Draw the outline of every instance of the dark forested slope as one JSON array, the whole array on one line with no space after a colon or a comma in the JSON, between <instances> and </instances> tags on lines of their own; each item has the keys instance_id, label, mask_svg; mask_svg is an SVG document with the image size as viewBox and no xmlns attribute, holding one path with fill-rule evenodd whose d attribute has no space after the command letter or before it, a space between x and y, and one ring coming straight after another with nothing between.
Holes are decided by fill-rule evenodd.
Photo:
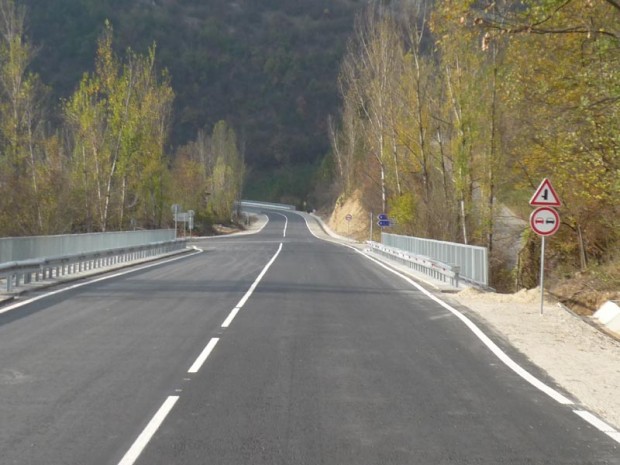
<instances>
[{"instance_id":1,"label":"dark forested slope","mask_svg":"<svg viewBox=\"0 0 620 465\"><path fill-rule=\"evenodd\" d=\"M97 39L107 18L113 23L118 51L130 47L141 52L156 41L159 65L169 70L176 95L172 143L177 146L195 137L196 130L222 119L228 120L236 129L245 143L246 159L249 165L259 169L273 166L311 162L328 150L325 125L326 116L338 107L337 72L353 23L354 15L365 2L352 0L236 0L22 0L28 9L29 35L39 48L35 68L52 90L54 99L67 96L74 90L83 72L92 68Z\"/></svg>"}]
</instances>

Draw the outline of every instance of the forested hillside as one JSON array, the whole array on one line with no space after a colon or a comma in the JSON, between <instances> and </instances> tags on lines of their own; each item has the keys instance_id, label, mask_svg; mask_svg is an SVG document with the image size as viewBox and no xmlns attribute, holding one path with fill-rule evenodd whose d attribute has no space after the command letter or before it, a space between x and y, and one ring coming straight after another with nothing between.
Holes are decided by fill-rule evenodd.
<instances>
[{"instance_id":1,"label":"forested hillside","mask_svg":"<svg viewBox=\"0 0 620 465\"><path fill-rule=\"evenodd\" d=\"M352 0L265 0L260 2L245 0L22 0L28 9L29 36L39 50L34 58L33 67L50 87L54 98L69 96L84 72L92 68L97 39L107 18L115 29L115 50L121 54L128 46L141 53L157 43L157 67L168 69L175 95L170 144L177 147L194 139L198 130L211 126L220 120L226 120L237 130L247 164L259 170L313 164L327 153L326 123L327 115L334 112L338 104L337 73L353 23L354 14L364 2Z\"/></svg>"},{"instance_id":2,"label":"forested hillside","mask_svg":"<svg viewBox=\"0 0 620 465\"><path fill-rule=\"evenodd\" d=\"M560 231L553 237L548 264L559 277L576 271L595 271L605 287L619 286L617 263L620 246L620 5L612 0L540 0L484 2L465 0L404 0L400 1L306 0L225 1L221 0L0 0L0 219L2 234L27 234L162 226L171 203L182 203L206 222L231 217L231 202L241 194L244 175L249 196L305 204L320 175L335 172L338 184L332 191L361 198L367 211L386 212L398 222L393 232L486 246L491 250L495 280L530 287L536 285L539 237L526 233L517 270L504 270L503 250L497 250L498 218L506 205L527 219L529 196L544 177L551 179L562 201Z\"/></svg>"},{"instance_id":3,"label":"forested hillside","mask_svg":"<svg viewBox=\"0 0 620 465\"><path fill-rule=\"evenodd\" d=\"M245 165L236 133L225 120L197 132L196 141L186 144L178 157L171 157L168 140L173 112L174 93L168 73L159 66L154 43L142 53L127 48L117 53L113 26L106 20L95 41L96 46L90 65L78 79L69 95L62 99L56 99L39 74L33 72L32 63L38 52L26 33L27 12L23 5L11 0L0 0L0 235L31 235L166 227L174 223L170 207L176 203L184 210L195 210L198 228L206 228L215 221L231 221L234 201L240 198L245 170Z\"/></svg>"},{"instance_id":4,"label":"forested hillside","mask_svg":"<svg viewBox=\"0 0 620 465\"><path fill-rule=\"evenodd\" d=\"M170 0L0 0L0 234L18 235L122 229L129 227L159 227L170 222L170 204L194 210L201 225L230 220L233 201L249 186L251 196L303 204L312 188L316 171L329 150L326 128L327 115L338 107L337 73L359 4L351 0L268 1Z\"/></svg>"},{"instance_id":5,"label":"forested hillside","mask_svg":"<svg viewBox=\"0 0 620 465\"><path fill-rule=\"evenodd\" d=\"M616 290L620 280L613 262L619 258L620 234L620 6L613 1L528 0L515 7L514 2L475 2L459 0L438 0L434 2L373 2L356 24L354 40L343 63L340 75L343 103L339 119L331 124L332 150L344 197L360 192L368 211L385 211L398 222L393 231L424 237L488 246L497 272L503 263L502 250L495 250L500 201L521 212L525 220L529 211L528 200L541 179L550 177L562 200L560 231L553 237L548 265L556 276L570 275L574 270L599 270L605 286ZM517 271L509 278L520 286L536 286L540 240L532 233L525 237Z\"/></svg>"}]
</instances>

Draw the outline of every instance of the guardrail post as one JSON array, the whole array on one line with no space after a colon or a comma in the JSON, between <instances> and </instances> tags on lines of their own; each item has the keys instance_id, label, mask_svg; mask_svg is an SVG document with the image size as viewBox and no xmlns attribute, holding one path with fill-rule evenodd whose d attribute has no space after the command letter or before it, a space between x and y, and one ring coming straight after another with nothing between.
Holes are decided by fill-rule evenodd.
<instances>
[{"instance_id":1,"label":"guardrail post","mask_svg":"<svg viewBox=\"0 0 620 465\"><path fill-rule=\"evenodd\" d=\"M453 278L453 286L457 288L459 287L459 280L460 270L460 266L456 265L452 265L452 271L454 275Z\"/></svg>"}]
</instances>

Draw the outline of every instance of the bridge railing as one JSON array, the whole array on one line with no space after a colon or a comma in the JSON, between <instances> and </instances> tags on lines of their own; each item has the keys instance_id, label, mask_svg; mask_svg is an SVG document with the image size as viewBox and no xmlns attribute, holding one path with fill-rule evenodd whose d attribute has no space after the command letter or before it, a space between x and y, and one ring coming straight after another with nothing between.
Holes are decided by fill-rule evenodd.
<instances>
[{"instance_id":1,"label":"bridge railing","mask_svg":"<svg viewBox=\"0 0 620 465\"><path fill-rule=\"evenodd\" d=\"M53 257L106 250L175 240L175 229L165 229L163 230L150 230L60 235L0 238L0 263L48 257Z\"/></svg>"},{"instance_id":2,"label":"bridge railing","mask_svg":"<svg viewBox=\"0 0 620 465\"><path fill-rule=\"evenodd\" d=\"M415 271L426 275L435 280L446 283L453 287L458 288L460 281L460 269L458 265L450 265L439 262L426 257L416 256L405 251L374 242L370 241L368 244L372 252L388 259L394 261Z\"/></svg>"},{"instance_id":3,"label":"bridge railing","mask_svg":"<svg viewBox=\"0 0 620 465\"><path fill-rule=\"evenodd\" d=\"M64 276L110 266L116 266L129 262L155 257L183 249L186 244L185 240L172 240L162 242L83 253L52 257L31 259L4 263L0 264L0 282L3 282L6 292L11 293L18 287L35 282L60 278Z\"/></svg>"},{"instance_id":4,"label":"bridge railing","mask_svg":"<svg viewBox=\"0 0 620 465\"><path fill-rule=\"evenodd\" d=\"M295 211L297 206L287 204L273 203L257 201L242 200L240 203L241 207L265 208L268 209L291 210Z\"/></svg>"},{"instance_id":5,"label":"bridge railing","mask_svg":"<svg viewBox=\"0 0 620 465\"><path fill-rule=\"evenodd\" d=\"M483 287L489 287L489 264L487 248L483 247L419 238L392 234L382 233L382 245L393 249L405 252L410 256L428 260L432 262L458 268L459 279Z\"/></svg>"},{"instance_id":6,"label":"bridge railing","mask_svg":"<svg viewBox=\"0 0 620 465\"><path fill-rule=\"evenodd\" d=\"M10 293L20 286L34 282L59 278L63 276L148 258L184 249L187 242L175 239L173 230L151 230L149 231L139 231L28 237L0 238L0 288Z\"/></svg>"}]
</instances>

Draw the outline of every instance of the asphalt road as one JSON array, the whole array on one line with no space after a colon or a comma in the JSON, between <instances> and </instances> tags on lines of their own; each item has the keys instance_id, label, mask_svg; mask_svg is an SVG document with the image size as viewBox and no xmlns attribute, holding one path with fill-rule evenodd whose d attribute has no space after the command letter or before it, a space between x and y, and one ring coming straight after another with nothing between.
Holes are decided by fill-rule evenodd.
<instances>
[{"instance_id":1,"label":"asphalt road","mask_svg":"<svg viewBox=\"0 0 620 465\"><path fill-rule=\"evenodd\" d=\"M321 241L311 235L302 217L292 213L269 213L270 223L256 235L205 240L196 245L205 250L44 298L0 315L0 464L64 465L283 464L421 464L620 464L620 444L574 414L575 406L562 405L508 368L454 314L405 281L350 248ZM504 348L516 362L550 386L554 384L509 348Z\"/></svg>"}]
</instances>

